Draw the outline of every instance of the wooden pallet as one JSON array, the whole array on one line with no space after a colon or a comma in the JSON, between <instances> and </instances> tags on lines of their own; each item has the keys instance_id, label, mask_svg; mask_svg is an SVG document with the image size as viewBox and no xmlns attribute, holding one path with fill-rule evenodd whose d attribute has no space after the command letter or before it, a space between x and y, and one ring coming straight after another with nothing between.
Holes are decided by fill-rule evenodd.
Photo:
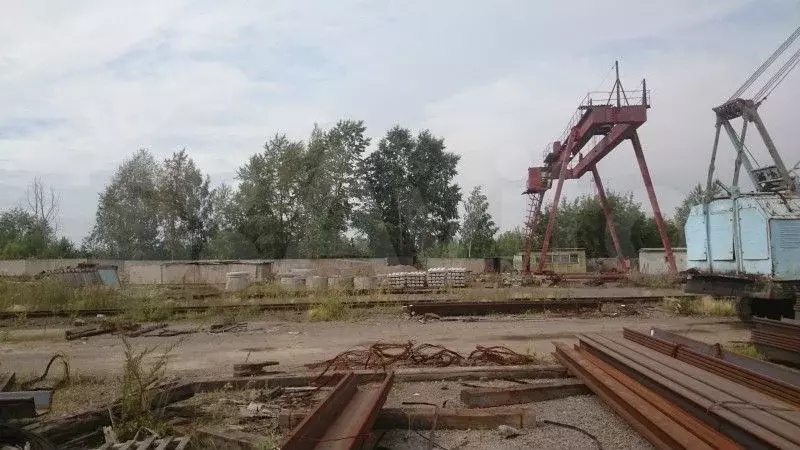
<instances>
[{"instance_id":1,"label":"wooden pallet","mask_svg":"<svg viewBox=\"0 0 800 450\"><path fill-rule=\"evenodd\" d=\"M184 450L189 443L190 437L167 437L159 439L153 436L140 441L135 441L131 440L123 443L111 444L107 443L95 450L148 450L152 449L159 450Z\"/></svg>"}]
</instances>

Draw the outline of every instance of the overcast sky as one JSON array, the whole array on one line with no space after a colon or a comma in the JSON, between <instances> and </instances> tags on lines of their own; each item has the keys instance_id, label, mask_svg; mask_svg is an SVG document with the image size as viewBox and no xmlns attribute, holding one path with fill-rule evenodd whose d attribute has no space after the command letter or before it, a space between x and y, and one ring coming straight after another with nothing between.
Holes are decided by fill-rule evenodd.
<instances>
[{"instance_id":1,"label":"overcast sky","mask_svg":"<svg viewBox=\"0 0 800 450\"><path fill-rule=\"evenodd\" d=\"M38 176L61 195L61 232L80 241L93 225L97 196L119 164L139 148L148 148L161 159L184 146L214 183L235 182L234 171L276 131L305 139L315 122L324 127L344 118L364 119L374 143L393 124L430 131L444 138L449 150L461 155L458 180L465 192L478 183L485 187L496 221L506 230L523 221L525 167L540 162L544 147L559 136L585 91L610 88L609 66L619 58L624 86L634 90L643 77L652 91L652 110L640 133L662 208L669 216L691 185L704 178L713 138L714 117L710 108L724 101L800 22L800 2L793 0L746 0L468 1L194 1L182 0L98 1L4 0L0 17L0 210L22 203L26 184ZM787 78L762 107L762 114L788 165L800 159L797 134L800 73ZM628 142L598 165L607 188L647 198ZM566 196L592 191L590 178L567 183ZM730 146L725 147L720 171L729 179Z\"/></svg>"}]
</instances>

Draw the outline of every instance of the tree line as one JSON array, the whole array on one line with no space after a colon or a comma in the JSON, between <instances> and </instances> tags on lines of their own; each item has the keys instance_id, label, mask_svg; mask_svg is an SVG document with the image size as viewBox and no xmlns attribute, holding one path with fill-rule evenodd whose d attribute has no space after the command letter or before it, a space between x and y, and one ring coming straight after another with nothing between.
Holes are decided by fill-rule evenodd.
<instances>
[{"instance_id":1,"label":"tree line","mask_svg":"<svg viewBox=\"0 0 800 450\"><path fill-rule=\"evenodd\" d=\"M388 130L369 154L370 141L363 121L343 120L327 129L315 125L306 140L296 140L279 133L267 140L260 151L250 156L236 171L236 183L212 187L209 176L201 171L184 148L159 162L150 151L141 148L122 163L99 195L94 227L79 247L57 233L57 195L37 179L28 191L26 206L0 213L0 259L86 256L127 259L186 259L396 257L411 265L426 256L469 257L510 256L521 252L525 241L520 228L500 233L489 211L490 206L481 186L474 186L465 197L455 179L460 156L447 150L443 139L426 130L415 133L398 125ZM614 252L599 200L589 195L561 202L553 247L585 248L589 257L611 256ZM608 193L624 255L635 256L640 248L662 246L654 220L630 194L624 195ZM683 245L682 225L690 207L703 199L700 185L692 190L667 225L674 246ZM537 236L543 235L548 207L543 209Z\"/></svg>"}]
</instances>

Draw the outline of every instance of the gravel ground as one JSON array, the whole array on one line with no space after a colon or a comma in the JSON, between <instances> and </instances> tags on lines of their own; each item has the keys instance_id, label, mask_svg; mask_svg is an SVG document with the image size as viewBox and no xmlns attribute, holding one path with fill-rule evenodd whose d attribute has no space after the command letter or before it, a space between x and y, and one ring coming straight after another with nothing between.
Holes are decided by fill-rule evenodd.
<instances>
[{"instance_id":1,"label":"gravel ground","mask_svg":"<svg viewBox=\"0 0 800 450\"><path fill-rule=\"evenodd\" d=\"M653 449L648 442L595 396L587 395L537 403L533 405L537 415L537 420L551 420L579 427L597 437L603 449ZM485 449L489 450L536 449L591 449L598 448L597 444L590 438L578 431L548 424L539 424L536 428L523 430L519 436L508 439L502 438L496 430L441 430L435 432L434 440L440 449L456 450ZM408 450L426 448L428 441L417 433L404 430L391 430L384 435L380 442L381 448L395 450ZM421 433L428 436L428 430Z\"/></svg>"},{"instance_id":2,"label":"gravel ground","mask_svg":"<svg viewBox=\"0 0 800 450\"><path fill-rule=\"evenodd\" d=\"M422 402L435 404L441 407L464 407L460 399L460 391L465 388L474 387L499 387L520 386L520 383L502 380L487 380L485 381L469 381L463 383L456 381L415 382L394 384L385 404L388 407L401 407L403 402ZM546 379L533 379L531 380L519 380L533 384L554 381Z\"/></svg>"}]
</instances>

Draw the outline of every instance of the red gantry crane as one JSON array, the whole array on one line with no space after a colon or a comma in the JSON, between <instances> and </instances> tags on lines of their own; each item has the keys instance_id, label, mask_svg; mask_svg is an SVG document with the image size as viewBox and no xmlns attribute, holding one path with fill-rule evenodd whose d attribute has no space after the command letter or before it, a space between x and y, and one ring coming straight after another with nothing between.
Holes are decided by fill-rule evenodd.
<instances>
[{"instance_id":1,"label":"red gantry crane","mask_svg":"<svg viewBox=\"0 0 800 450\"><path fill-rule=\"evenodd\" d=\"M615 62L616 79L610 92L589 92L581 103L562 137L551 146L544 157L543 165L529 168L525 194L529 195L525 233L526 239L523 257L523 272L531 273L531 254L545 193L552 187L553 180L557 181L553 199L547 217L547 224L541 243L540 255L534 273L543 273L557 219L558 206L564 182L568 179L579 179L588 172L592 174L620 266L627 269L629 265L622 252L611 209L596 164L626 140L630 140L639 166L665 252L669 268L672 273L676 273L676 264L665 224L660 210L637 130L647 119L647 111L650 107L646 83L643 79L640 91L625 91L619 77L619 64ZM596 136L600 139L583 154L584 149Z\"/></svg>"}]
</instances>

